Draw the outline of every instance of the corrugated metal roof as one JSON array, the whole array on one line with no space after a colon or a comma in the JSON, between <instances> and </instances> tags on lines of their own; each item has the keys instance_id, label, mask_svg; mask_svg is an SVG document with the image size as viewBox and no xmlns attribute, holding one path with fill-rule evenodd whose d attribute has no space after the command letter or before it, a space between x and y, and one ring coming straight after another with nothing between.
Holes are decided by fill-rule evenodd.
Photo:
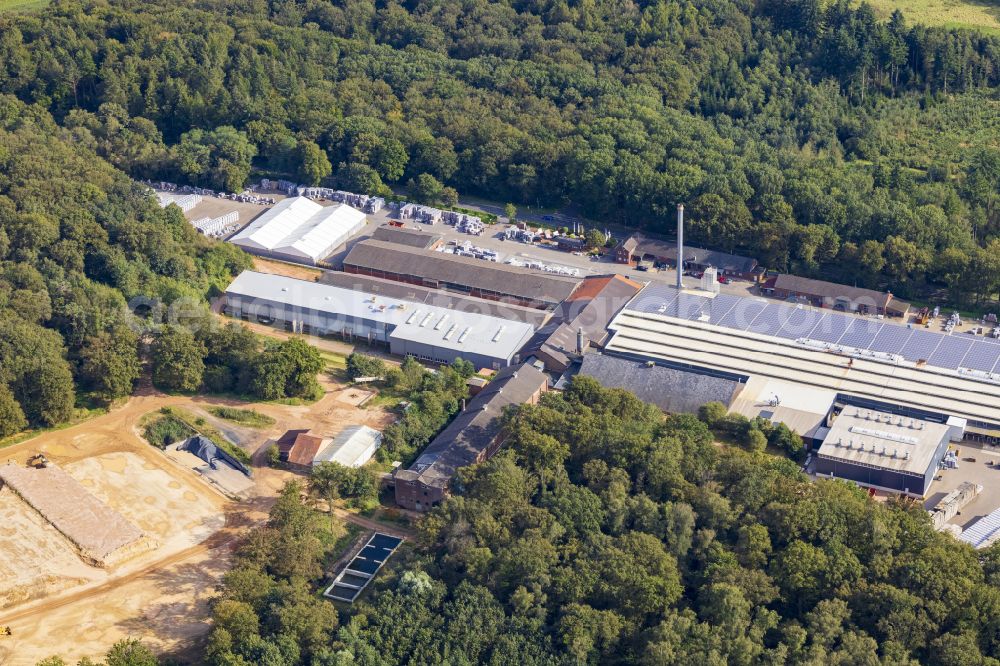
<instances>
[{"instance_id":1,"label":"corrugated metal roof","mask_svg":"<svg viewBox=\"0 0 1000 666\"><path fill-rule=\"evenodd\" d=\"M333 439L331 443L318 452L314 458L314 463L325 462L335 462L348 467L355 467L364 464L370 457L361 459L368 451L379 448L382 441L382 433L365 425L347 426Z\"/></svg>"},{"instance_id":2,"label":"corrugated metal roof","mask_svg":"<svg viewBox=\"0 0 1000 666\"><path fill-rule=\"evenodd\" d=\"M325 439L320 436L305 433L299 435L288 454L288 463L307 466L312 464L320 448L329 443L330 439Z\"/></svg>"},{"instance_id":3,"label":"corrugated metal roof","mask_svg":"<svg viewBox=\"0 0 1000 666\"><path fill-rule=\"evenodd\" d=\"M620 388L628 390L645 402L656 405L666 413L696 413L701 406L709 402L717 401L729 407L744 385L735 381L692 371L658 366L648 367L645 363L601 354L584 355L579 374L592 377L607 388Z\"/></svg>"},{"instance_id":4,"label":"corrugated metal roof","mask_svg":"<svg viewBox=\"0 0 1000 666\"><path fill-rule=\"evenodd\" d=\"M970 527L964 530L959 537L960 540L971 545L976 548L985 547L996 540L997 534L1000 530L1000 509L996 509L982 518Z\"/></svg>"},{"instance_id":5,"label":"corrugated metal roof","mask_svg":"<svg viewBox=\"0 0 1000 666\"><path fill-rule=\"evenodd\" d=\"M344 260L344 267L415 277L444 285L456 285L509 295L526 300L555 305L570 296L580 283L580 279L433 251L419 249L368 239L355 244Z\"/></svg>"},{"instance_id":6,"label":"corrugated metal roof","mask_svg":"<svg viewBox=\"0 0 1000 666\"><path fill-rule=\"evenodd\" d=\"M445 487L457 469L474 463L501 432L501 417L505 407L524 403L548 384L548 376L530 365L523 364L502 369L488 385L469 402L466 410L458 414L452 422L434 439L408 469L397 472L398 478L407 480L415 478L427 485Z\"/></svg>"},{"instance_id":7,"label":"corrugated metal roof","mask_svg":"<svg viewBox=\"0 0 1000 666\"><path fill-rule=\"evenodd\" d=\"M553 315L551 311L462 295L452 292L353 273L346 273L338 271L324 271L317 281L321 283L380 296L386 298L398 299L447 309L486 315L529 324L537 328L545 324Z\"/></svg>"},{"instance_id":8,"label":"corrugated metal roof","mask_svg":"<svg viewBox=\"0 0 1000 666\"><path fill-rule=\"evenodd\" d=\"M989 363L1000 357L1000 344L960 335L949 336L825 310L815 310L773 301L722 294L711 297L658 284L647 286L612 322L613 336L606 349L754 376L758 375L883 402L968 418L971 427L1000 428L1000 382L937 365L937 356L926 362L912 360L928 357L922 350L911 351L909 343L897 354L858 352L877 339L883 328L922 342L968 344L986 356L977 359ZM970 362L960 361L963 368Z\"/></svg>"}]
</instances>

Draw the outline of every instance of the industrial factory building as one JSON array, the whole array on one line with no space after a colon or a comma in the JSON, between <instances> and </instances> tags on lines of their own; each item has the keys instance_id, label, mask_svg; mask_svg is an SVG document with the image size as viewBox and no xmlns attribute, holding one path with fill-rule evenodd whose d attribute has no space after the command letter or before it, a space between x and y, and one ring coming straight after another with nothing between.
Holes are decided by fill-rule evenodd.
<instances>
[{"instance_id":1,"label":"industrial factory building","mask_svg":"<svg viewBox=\"0 0 1000 666\"><path fill-rule=\"evenodd\" d=\"M949 335L905 326L870 317L734 295L684 291L661 284L648 285L609 325L614 335L605 347L611 353L655 360L679 367L694 367L744 375L751 378L737 403L747 399L754 409L775 413L794 401L796 412L817 414L812 435L819 437L820 419L835 401L942 423L964 423L964 436L974 440L1000 441L1000 341L966 334Z\"/></svg>"},{"instance_id":2,"label":"industrial factory building","mask_svg":"<svg viewBox=\"0 0 1000 666\"><path fill-rule=\"evenodd\" d=\"M844 285L792 275L782 274L770 279L761 286L761 291L776 298L787 300L798 300L820 308L827 308L862 314L871 314L904 317L909 310L909 304L895 299L891 293Z\"/></svg>"},{"instance_id":3,"label":"industrial factory building","mask_svg":"<svg viewBox=\"0 0 1000 666\"><path fill-rule=\"evenodd\" d=\"M547 370L554 372L566 372L574 358L593 348L601 348L609 336L607 328L614 316L642 289L643 285L620 275L607 276L596 276L585 278L579 288L556 309L551 322L538 330L523 352L525 357L532 355L543 362Z\"/></svg>"},{"instance_id":4,"label":"industrial factory building","mask_svg":"<svg viewBox=\"0 0 1000 666\"><path fill-rule=\"evenodd\" d=\"M434 439L408 469L396 471L394 475L395 496L397 504L410 510L427 511L439 503L448 495L451 480L459 468L485 461L499 450L505 440L501 417L506 407L524 404L535 404L548 388L548 376L529 364L503 369L469 402L467 407Z\"/></svg>"},{"instance_id":5,"label":"industrial factory building","mask_svg":"<svg viewBox=\"0 0 1000 666\"><path fill-rule=\"evenodd\" d=\"M283 322L286 329L296 332L340 336L388 346L391 353L401 356L411 356L434 363L449 363L459 356L479 367L499 369L517 361L518 353L535 330L530 324L471 312L465 312L398 299L393 299L354 290L276 275L244 270L226 290L226 312L237 317L268 324Z\"/></svg>"},{"instance_id":6,"label":"industrial factory building","mask_svg":"<svg viewBox=\"0 0 1000 666\"><path fill-rule=\"evenodd\" d=\"M717 268L719 274L753 281L762 272L756 259L734 254L684 246L684 269L702 271L710 267ZM616 262L626 264L633 264L644 261L672 267L677 267L677 247L674 243L645 236L641 234L635 234L621 243L616 249Z\"/></svg>"},{"instance_id":7,"label":"industrial factory building","mask_svg":"<svg viewBox=\"0 0 1000 666\"><path fill-rule=\"evenodd\" d=\"M344 272L388 279L431 288L439 288L486 299L543 309L554 308L572 294L580 283L579 279L566 276L406 246L394 243L368 239L355 244L343 261Z\"/></svg>"},{"instance_id":8,"label":"industrial factory building","mask_svg":"<svg viewBox=\"0 0 1000 666\"><path fill-rule=\"evenodd\" d=\"M946 452L953 433L947 425L856 407L847 407L838 415L834 416L829 431L816 455L816 475L853 481L863 486L905 494L916 497L924 497Z\"/></svg>"},{"instance_id":9,"label":"industrial factory building","mask_svg":"<svg viewBox=\"0 0 1000 666\"><path fill-rule=\"evenodd\" d=\"M604 388L618 388L630 391L643 401L655 405L666 413L697 413L700 407L708 402L720 402L729 409L743 388L745 378L737 376L726 377L692 370L669 367L651 361L646 362L601 354L589 354L584 356L578 374L595 378Z\"/></svg>"},{"instance_id":10,"label":"industrial factory building","mask_svg":"<svg viewBox=\"0 0 1000 666\"><path fill-rule=\"evenodd\" d=\"M357 274L350 274L337 271L324 271L317 281L321 283L362 292L389 299L397 299L465 312L487 315L529 324L539 329L553 317L553 313L549 311L463 295L458 293L425 287Z\"/></svg>"},{"instance_id":11,"label":"industrial factory building","mask_svg":"<svg viewBox=\"0 0 1000 666\"><path fill-rule=\"evenodd\" d=\"M315 265L363 228L367 219L363 212L345 204L324 207L305 197L292 197L282 200L228 240L253 254L294 262Z\"/></svg>"}]
</instances>

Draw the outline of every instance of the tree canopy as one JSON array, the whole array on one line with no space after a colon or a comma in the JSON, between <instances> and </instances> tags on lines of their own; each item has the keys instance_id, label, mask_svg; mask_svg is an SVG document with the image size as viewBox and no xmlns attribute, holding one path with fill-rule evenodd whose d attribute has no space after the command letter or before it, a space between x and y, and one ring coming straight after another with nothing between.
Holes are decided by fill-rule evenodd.
<instances>
[{"instance_id":1,"label":"tree canopy","mask_svg":"<svg viewBox=\"0 0 1000 666\"><path fill-rule=\"evenodd\" d=\"M0 437L30 426L52 426L70 419L81 395L106 403L129 394L138 375L140 334L152 323L132 315L127 302L152 309L187 299L200 302L226 285L235 273L249 264L245 254L199 236L176 207L161 209L147 190L97 155L93 141L84 138L77 127L62 127L39 105L28 106L9 95L0 95L0 424ZM0 43L11 34L0 29Z\"/></svg>"},{"instance_id":2,"label":"tree canopy","mask_svg":"<svg viewBox=\"0 0 1000 666\"><path fill-rule=\"evenodd\" d=\"M838 277L845 282L887 288L902 296L944 293L960 304L974 305L1000 292L999 152L990 138L1000 129L994 91L1000 80L1000 38L970 31L909 25L898 12L881 21L869 4L812 0L666 0L628 5L606 0L587 3L429 0L401 3L297 1L258 3L204 0L192 4L63 0L36 14L2 17L0 90L49 110L81 143L134 176L176 179L217 188L240 189L254 167L264 173L373 193L407 185L419 200L453 200L454 190L520 204L575 207L593 219L669 232L674 204L688 203L692 241L755 255L771 268ZM52 224L18 224L5 231L20 244L53 231Z\"/></svg>"}]
</instances>

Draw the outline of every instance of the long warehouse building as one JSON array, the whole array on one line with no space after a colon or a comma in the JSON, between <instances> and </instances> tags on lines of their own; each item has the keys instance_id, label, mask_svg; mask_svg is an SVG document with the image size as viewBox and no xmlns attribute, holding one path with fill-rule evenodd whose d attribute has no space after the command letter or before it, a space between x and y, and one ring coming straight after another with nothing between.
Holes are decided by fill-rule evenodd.
<instances>
[{"instance_id":1,"label":"long warehouse building","mask_svg":"<svg viewBox=\"0 0 1000 666\"><path fill-rule=\"evenodd\" d=\"M964 437L1000 442L1000 341L964 334L947 335L870 318L747 297L684 291L663 285L648 285L610 324L613 335L605 350L609 353L745 375L754 382L780 382L795 389L789 394L836 396L837 401L939 422L964 423Z\"/></svg>"},{"instance_id":2,"label":"long warehouse building","mask_svg":"<svg viewBox=\"0 0 1000 666\"><path fill-rule=\"evenodd\" d=\"M230 242L253 254L294 262L314 265L329 255L365 226L367 219L363 212L345 204L341 204L325 207L305 197L292 197L283 200L259 216L242 230L230 238Z\"/></svg>"},{"instance_id":3,"label":"long warehouse building","mask_svg":"<svg viewBox=\"0 0 1000 666\"><path fill-rule=\"evenodd\" d=\"M554 308L571 295L582 281L577 278L518 267L375 240L368 239L355 244L343 261L344 272L387 279L432 288L440 288L481 298L512 303L523 306L545 309Z\"/></svg>"},{"instance_id":4,"label":"long warehouse building","mask_svg":"<svg viewBox=\"0 0 1000 666\"><path fill-rule=\"evenodd\" d=\"M460 357L482 368L499 369L519 361L519 352L535 331L531 324L382 296L283 276L244 270L226 290L226 312L230 315L267 324L282 323L293 332L350 337L388 345L390 352L400 356L410 356L436 363L449 363Z\"/></svg>"}]
</instances>

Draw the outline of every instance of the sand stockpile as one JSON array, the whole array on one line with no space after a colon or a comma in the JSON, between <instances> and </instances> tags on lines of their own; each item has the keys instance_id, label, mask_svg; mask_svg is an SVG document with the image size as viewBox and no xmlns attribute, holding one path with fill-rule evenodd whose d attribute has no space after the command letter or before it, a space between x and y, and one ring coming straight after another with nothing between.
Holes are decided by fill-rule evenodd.
<instances>
[{"instance_id":1,"label":"sand stockpile","mask_svg":"<svg viewBox=\"0 0 1000 666\"><path fill-rule=\"evenodd\" d=\"M33 508L79 549L81 557L98 566L111 564L149 547L142 531L119 513L100 501L71 476L53 464L39 468L27 468L11 463L0 467L0 480Z\"/></svg>"}]
</instances>

